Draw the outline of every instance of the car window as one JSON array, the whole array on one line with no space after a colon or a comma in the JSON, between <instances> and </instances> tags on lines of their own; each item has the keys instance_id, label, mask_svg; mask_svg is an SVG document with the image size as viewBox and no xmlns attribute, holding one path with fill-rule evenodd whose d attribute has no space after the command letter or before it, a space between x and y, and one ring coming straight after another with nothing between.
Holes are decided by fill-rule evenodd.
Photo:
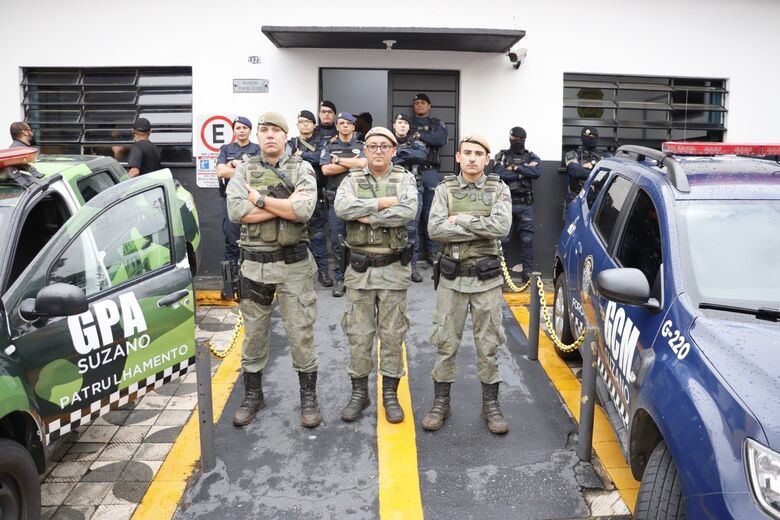
<instances>
[{"instance_id":1,"label":"car window","mask_svg":"<svg viewBox=\"0 0 780 520\"><path fill-rule=\"evenodd\" d=\"M606 183L609 174L611 170L604 168L600 168L595 174L593 181L590 183L586 197L587 205L590 209L596 200L601 190Z\"/></svg>"},{"instance_id":2,"label":"car window","mask_svg":"<svg viewBox=\"0 0 780 520\"><path fill-rule=\"evenodd\" d=\"M609 244L617 219L625 204L632 185L631 181L621 176L614 176L612 181L607 191L601 201L595 221L595 226L605 243Z\"/></svg>"},{"instance_id":3,"label":"car window","mask_svg":"<svg viewBox=\"0 0 780 520\"><path fill-rule=\"evenodd\" d=\"M617 261L624 267L636 268L643 272L646 277L654 295L660 288L655 284L660 284L659 270L662 263L662 251L660 227L658 214L652 200L644 190L640 190L633 205L617 249Z\"/></svg>"},{"instance_id":4,"label":"car window","mask_svg":"<svg viewBox=\"0 0 780 520\"><path fill-rule=\"evenodd\" d=\"M88 296L154 271L171 263L171 243L168 219L163 188L156 188L132 196L107 209L75 238L49 270L47 283L68 283L83 288Z\"/></svg>"},{"instance_id":5,"label":"car window","mask_svg":"<svg viewBox=\"0 0 780 520\"><path fill-rule=\"evenodd\" d=\"M102 191L118 183L116 181L107 171L101 171L87 177L80 179L76 182L78 189L82 196L85 202L87 202Z\"/></svg>"}]
</instances>

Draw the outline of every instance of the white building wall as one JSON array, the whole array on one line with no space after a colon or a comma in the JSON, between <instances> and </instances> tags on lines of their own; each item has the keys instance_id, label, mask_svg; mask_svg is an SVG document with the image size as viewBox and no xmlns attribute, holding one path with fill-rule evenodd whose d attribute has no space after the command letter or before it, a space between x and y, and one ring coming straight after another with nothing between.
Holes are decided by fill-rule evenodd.
<instances>
[{"instance_id":1,"label":"white building wall","mask_svg":"<svg viewBox=\"0 0 780 520\"><path fill-rule=\"evenodd\" d=\"M443 69L460 71L460 120L462 132L481 131L497 146L504 144L508 128L520 124L529 131L528 145L545 159L558 159L561 150L562 88L563 72L728 78L728 139L732 141L780 141L775 122L780 120L780 105L772 100L780 80L780 70L772 63L780 47L780 35L775 26L780 17L780 3L773 0L663 0L647 1L605 0L600 2L499 0L459 5L449 0L419 1L401 0L385 3L329 3L307 0L280 2L241 0L231 2L142 0L127 2L40 0L36 2L0 2L0 31L5 46L0 61L0 128L20 118L20 68L56 66L193 66L193 114L218 113L256 115L267 109L280 110L292 120L301 107L317 108L319 67ZM505 56L496 54L411 51L277 49L260 31L262 25L500 28L525 30L528 34L519 44L529 50L521 69L513 70ZM269 78L269 94L232 94L232 78ZM259 55L263 63L251 66L246 57Z\"/></svg>"}]
</instances>

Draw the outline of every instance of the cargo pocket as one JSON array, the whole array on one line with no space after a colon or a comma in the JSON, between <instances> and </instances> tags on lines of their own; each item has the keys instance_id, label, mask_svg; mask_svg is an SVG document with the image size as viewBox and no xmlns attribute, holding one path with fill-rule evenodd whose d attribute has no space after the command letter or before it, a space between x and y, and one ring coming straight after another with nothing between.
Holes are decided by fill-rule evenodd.
<instances>
[{"instance_id":1,"label":"cargo pocket","mask_svg":"<svg viewBox=\"0 0 780 520\"><path fill-rule=\"evenodd\" d=\"M348 305L350 306L345 306L345 310L342 316L341 321L341 326L344 333L349 337L350 335L351 327L354 323L354 305Z\"/></svg>"},{"instance_id":2,"label":"cargo pocket","mask_svg":"<svg viewBox=\"0 0 780 520\"><path fill-rule=\"evenodd\" d=\"M498 307L490 314L491 327L495 334L496 345L501 345L505 343L506 339L505 332L503 326L503 314L500 306L496 306Z\"/></svg>"},{"instance_id":3,"label":"cargo pocket","mask_svg":"<svg viewBox=\"0 0 780 520\"><path fill-rule=\"evenodd\" d=\"M444 329L446 321L446 313L442 312L436 312L434 315L433 323L429 339L431 344L437 349L441 346L446 335Z\"/></svg>"},{"instance_id":4,"label":"cargo pocket","mask_svg":"<svg viewBox=\"0 0 780 520\"><path fill-rule=\"evenodd\" d=\"M301 307L301 317L298 323L299 326L304 327L309 327L313 325L316 319L316 297L315 292L311 291L298 295L298 300Z\"/></svg>"}]
</instances>

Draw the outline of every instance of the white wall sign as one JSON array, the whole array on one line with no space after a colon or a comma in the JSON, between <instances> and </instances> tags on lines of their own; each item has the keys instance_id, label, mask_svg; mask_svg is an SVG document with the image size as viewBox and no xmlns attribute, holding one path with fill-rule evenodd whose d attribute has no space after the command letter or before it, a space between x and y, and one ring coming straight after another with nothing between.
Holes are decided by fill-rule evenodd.
<instances>
[{"instance_id":1,"label":"white wall sign","mask_svg":"<svg viewBox=\"0 0 780 520\"><path fill-rule=\"evenodd\" d=\"M234 141L235 137L232 130L232 119L224 115L203 115L198 117L198 131L196 135L194 146L196 162L196 181L199 188L218 188L218 179L216 175L216 161L218 157L220 146Z\"/></svg>"}]
</instances>

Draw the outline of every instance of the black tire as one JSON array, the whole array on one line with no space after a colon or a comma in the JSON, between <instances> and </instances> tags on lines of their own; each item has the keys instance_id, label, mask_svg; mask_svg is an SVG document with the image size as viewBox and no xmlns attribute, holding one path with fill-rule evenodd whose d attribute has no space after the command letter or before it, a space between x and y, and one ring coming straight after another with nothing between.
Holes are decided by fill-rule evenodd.
<instances>
[{"instance_id":1,"label":"black tire","mask_svg":"<svg viewBox=\"0 0 780 520\"><path fill-rule=\"evenodd\" d=\"M0 439L0 520L14 520L18 519L29 520L39 519L41 511L41 498L40 481L36 465L30 453L19 443L6 439Z\"/></svg>"},{"instance_id":2,"label":"black tire","mask_svg":"<svg viewBox=\"0 0 780 520\"><path fill-rule=\"evenodd\" d=\"M683 494L675 463L663 439L654 449L649 459L641 482L634 514L634 520L678 520L686 518Z\"/></svg>"},{"instance_id":3,"label":"black tire","mask_svg":"<svg viewBox=\"0 0 780 520\"><path fill-rule=\"evenodd\" d=\"M563 343L567 344L571 344L574 340L571 330L570 315L568 304L568 300L563 281L563 272L555 279L554 298L552 316L553 325L556 334ZM568 360L576 358L579 354L578 350L574 350L570 352L564 352L559 349L557 345L553 344L556 352L559 357L564 360Z\"/></svg>"}]
</instances>

